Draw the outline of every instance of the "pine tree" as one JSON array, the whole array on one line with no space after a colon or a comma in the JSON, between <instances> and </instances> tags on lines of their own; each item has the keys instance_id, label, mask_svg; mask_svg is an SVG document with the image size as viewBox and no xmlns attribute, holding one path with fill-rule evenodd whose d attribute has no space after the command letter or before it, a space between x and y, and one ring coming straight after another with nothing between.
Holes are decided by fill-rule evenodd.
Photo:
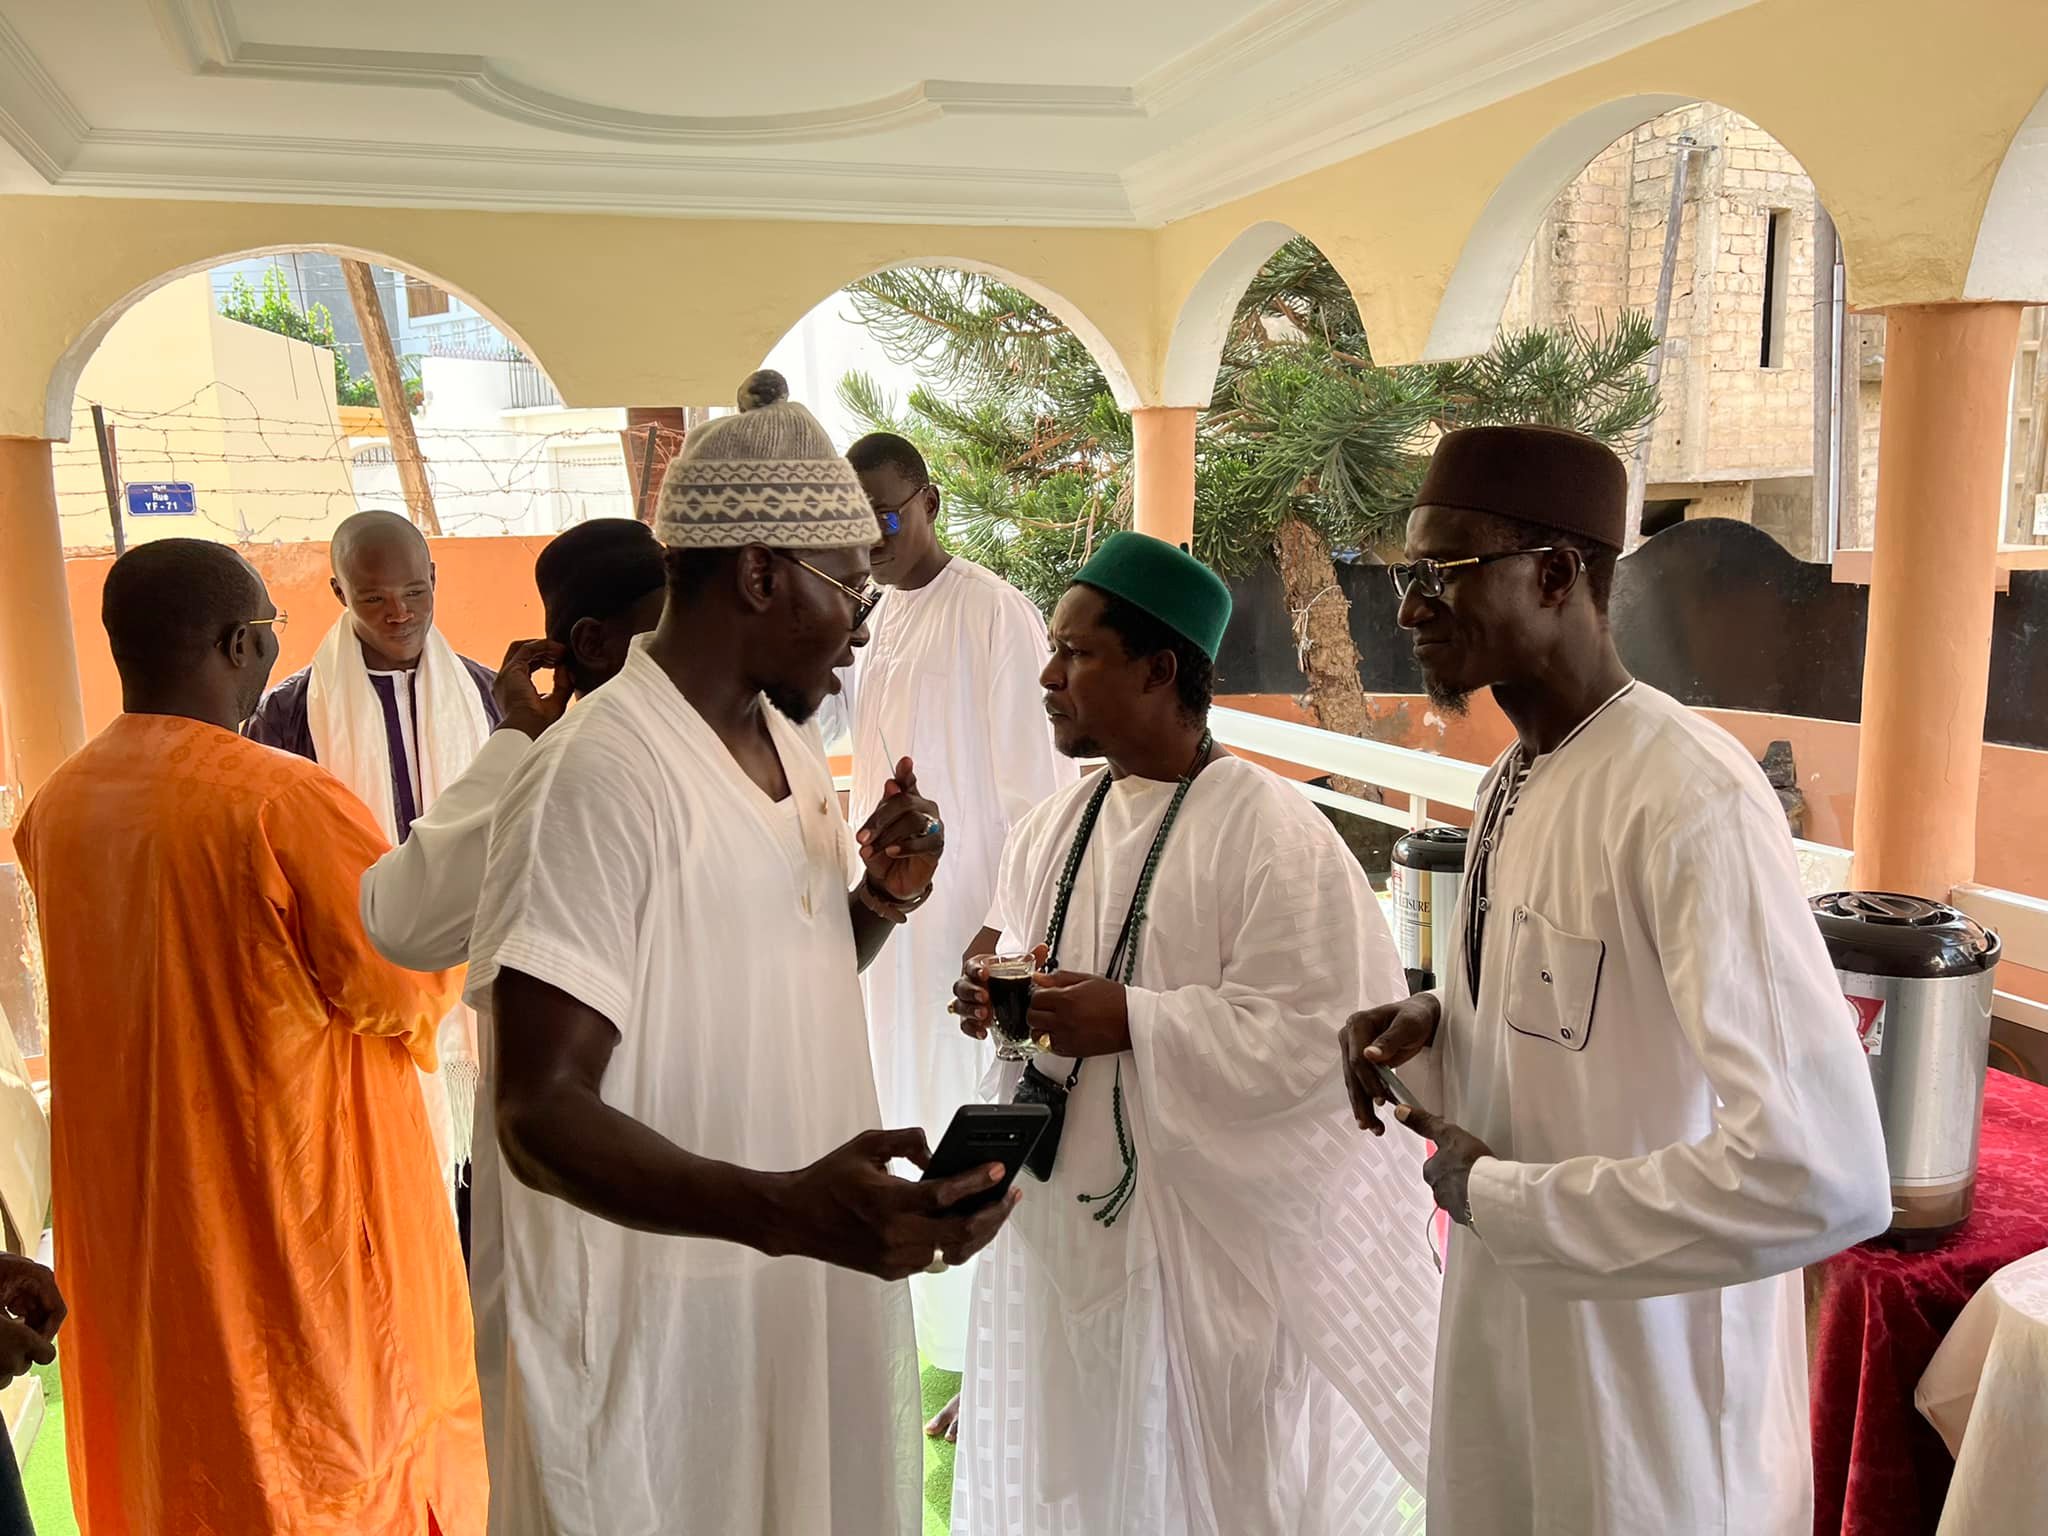
<instances>
[{"instance_id":1,"label":"pine tree","mask_svg":"<svg viewBox=\"0 0 2048 1536\"><path fill-rule=\"evenodd\" d=\"M1632 312L1601 333L1573 327L1503 333L1485 355L1453 363L1377 368L1349 287L1310 241L1298 238L1281 247L1251 282L1228 331L1211 403L1197 424L1194 553L1229 579L1273 563L1285 589L1311 709L1325 729L1363 735L1368 715L1334 558L1396 549L1434 437L1455 425L1540 422L1583 430L1627 453L1655 415L1656 400L1642 367L1655 345L1648 319ZM920 383L899 407L862 374L841 381L841 400L870 429L900 432L918 445L946 497L948 546L1002 574L1049 610L1095 543L1130 522L1131 427L1089 351L1051 312L1028 296L979 273L907 268L875 274L848 290L855 313L895 363L915 367Z\"/></svg>"}]
</instances>

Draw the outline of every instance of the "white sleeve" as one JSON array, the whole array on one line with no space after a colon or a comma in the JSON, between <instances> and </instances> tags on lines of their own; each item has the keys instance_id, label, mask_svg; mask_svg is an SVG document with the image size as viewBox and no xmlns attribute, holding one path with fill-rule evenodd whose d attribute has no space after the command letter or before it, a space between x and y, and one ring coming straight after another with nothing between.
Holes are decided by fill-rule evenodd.
<instances>
[{"instance_id":1,"label":"white sleeve","mask_svg":"<svg viewBox=\"0 0 2048 1536\"><path fill-rule=\"evenodd\" d=\"M1868 1068L1822 940L1801 892L1793 850L1781 815L1746 793L1732 791L1697 809L1676 827L1642 839L1641 890L1621 897L1638 905L1652 934L1673 1009L1717 1096L1713 1130L1704 1137L1627 1159L1584 1156L1546 1165L1485 1158L1473 1168L1469 1188L1474 1230L1496 1263L1525 1289L1570 1299L1647 1297L1743 1284L1818 1261L1886 1228L1892 1214L1887 1163Z\"/></svg>"},{"instance_id":2,"label":"white sleeve","mask_svg":"<svg viewBox=\"0 0 2048 1536\"><path fill-rule=\"evenodd\" d=\"M359 896L362 924L374 948L390 962L420 972L451 968L467 959L488 852L491 826L507 782L533 746L531 738L516 728L501 728L491 734L467 771L442 793L427 813L413 821L405 842L381 856L361 877Z\"/></svg>"},{"instance_id":3,"label":"white sleeve","mask_svg":"<svg viewBox=\"0 0 2048 1536\"><path fill-rule=\"evenodd\" d=\"M1272 838L1270 828L1257 864L1236 877L1243 882L1242 911L1221 913L1226 935L1221 978L1215 986L1188 985L1168 990L1126 989L1132 1048L1142 1074L1152 1137L1163 1148L1212 1147L1218 1134L1267 1123L1318 1100L1334 1108L1342 1101L1338 1031L1352 1010L1398 997L1404 986L1390 931L1356 862L1339 839L1316 836Z\"/></svg>"},{"instance_id":4,"label":"white sleeve","mask_svg":"<svg viewBox=\"0 0 2048 1536\"><path fill-rule=\"evenodd\" d=\"M1031 862L1023 847L1030 829L1013 825L1004 841L990 910L982 926L999 934L998 946L1001 953L1021 952L1039 941L1040 936L1027 934L1023 931L1028 921L1028 893L1023 889Z\"/></svg>"},{"instance_id":5,"label":"white sleeve","mask_svg":"<svg viewBox=\"0 0 2048 1536\"><path fill-rule=\"evenodd\" d=\"M476 1002L503 969L513 969L556 987L622 1027L629 1016L639 969L639 936L652 878L656 798L631 764L588 735L536 764L513 785L494 828L472 955L469 995Z\"/></svg>"},{"instance_id":6,"label":"white sleeve","mask_svg":"<svg viewBox=\"0 0 2048 1536\"><path fill-rule=\"evenodd\" d=\"M996 606L982 682L995 800L1005 827L1013 827L1036 805L1074 782L1079 769L1055 749L1039 680L1048 652L1047 630L1036 608L1019 594L1012 601L1007 594Z\"/></svg>"}]
</instances>

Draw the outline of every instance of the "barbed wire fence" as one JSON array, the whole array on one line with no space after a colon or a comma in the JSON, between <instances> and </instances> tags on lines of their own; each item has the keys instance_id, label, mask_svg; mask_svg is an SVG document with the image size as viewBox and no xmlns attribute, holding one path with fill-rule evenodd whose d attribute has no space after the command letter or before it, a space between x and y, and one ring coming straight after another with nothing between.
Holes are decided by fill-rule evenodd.
<instances>
[{"instance_id":1,"label":"barbed wire fence","mask_svg":"<svg viewBox=\"0 0 2048 1536\"><path fill-rule=\"evenodd\" d=\"M326 420L267 417L245 389L214 380L170 408L136 409L80 397L81 408L99 403L110 426L117 483L190 483L196 503L192 516L175 519L243 544L323 539L340 519L360 509L406 510L389 439L378 433L351 433L335 413ZM652 432L662 464L681 445L681 431L657 425L554 428L442 424L415 420L421 451L448 536L547 535L592 517L636 515L636 484L647 437ZM89 429L53 449L59 508L71 550L106 548L112 540L98 448ZM130 534L143 519L125 515L124 519Z\"/></svg>"}]
</instances>

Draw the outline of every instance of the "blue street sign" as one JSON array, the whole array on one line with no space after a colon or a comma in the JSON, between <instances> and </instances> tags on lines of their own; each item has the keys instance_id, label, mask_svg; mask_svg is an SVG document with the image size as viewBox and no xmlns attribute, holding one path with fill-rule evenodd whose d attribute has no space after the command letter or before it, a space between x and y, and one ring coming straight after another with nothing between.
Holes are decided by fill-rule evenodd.
<instances>
[{"instance_id":1,"label":"blue street sign","mask_svg":"<svg viewBox=\"0 0 2048 1536\"><path fill-rule=\"evenodd\" d=\"M131 516L191 516L196 514L196 496L194 484L185 482L151 482L147 483L129 483L125 486L127 509Z\"/></svg>"}]
</instances>

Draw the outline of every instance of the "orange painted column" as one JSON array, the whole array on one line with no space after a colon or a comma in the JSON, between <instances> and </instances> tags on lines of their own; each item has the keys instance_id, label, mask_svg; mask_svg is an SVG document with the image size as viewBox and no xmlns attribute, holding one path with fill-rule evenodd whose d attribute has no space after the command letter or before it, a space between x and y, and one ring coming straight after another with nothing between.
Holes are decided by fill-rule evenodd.
<instances>
[{"instance_id":1,"label":"orange painted column","mask_svg":"<svg viewBox=\"0 0 2048 1536\"><path fill-rule=\"evenodd\" d=\"M66 757L84 744L85 732L79 677L66 587L61 530L52 472L51 444L43 439L0 438L0 605L0 781L24 802Z\"/></svg>"},{"instance_id":2,"label":"orange painted column","mask_svg":"<svg viewBox=\"0 0 2048 1536\"><path fill-rule=\"evenodd\" d=\"M1138 531L1184 547L1191 543L1193 534L1195 473L1195 430L1198 407L1147 407L1132 411L1134 439L1134 527Z\"/></svg>"},{"instance_id":3,"label":"orange painted column","mask_svg":"<svg viewBox=\"0 0 2048 1536\"><path fill-rule=\"evenodd\" d=\"M1888 309L1877 497L1854 822L1854 881L1858 887L1942 899L1973 876L2010 391L2021 306L1983 303Z\"/></svg>"}]
</instances>

